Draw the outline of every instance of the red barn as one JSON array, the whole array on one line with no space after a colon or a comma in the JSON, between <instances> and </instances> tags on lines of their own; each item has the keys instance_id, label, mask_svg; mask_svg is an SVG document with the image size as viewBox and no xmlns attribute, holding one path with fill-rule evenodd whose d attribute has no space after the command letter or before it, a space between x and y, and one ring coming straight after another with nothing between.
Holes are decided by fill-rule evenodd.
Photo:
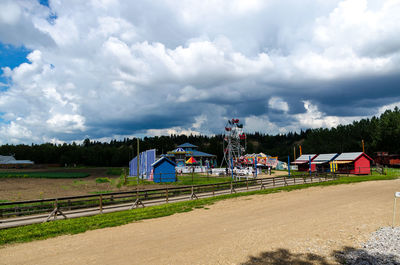
<instances>
[{"instance_id":1,"label":"red barn","mask_svg":"<svg viewBox=\"0 0 400 265\"><path fill-rule=\"evenodd\" d=\"M343 153L338 156L334 161L337 165L337 172L344 173L355 174L360 175L365 174L369 174L370 172L370 165L373 160L373 159L369 157L369 156L362 152L354 152L350 153Z\"/></svg>"},{"instance_id":2,"label":"red barn","mask_svg":"<svg viewBox=\"0 0 400 265\"><path fill-rule=\"evenodd\" d=\"M292 163L293 165L297 165L298 167L298 171L308 171L310 170L309 165L310 157L311 159L311 163L313 160L317 155L318 154L305 154L303 155L302 155L293 162ZM316 171L316 165L312 163L311 164L311 171Z\"/></svg>"}]
</instances>

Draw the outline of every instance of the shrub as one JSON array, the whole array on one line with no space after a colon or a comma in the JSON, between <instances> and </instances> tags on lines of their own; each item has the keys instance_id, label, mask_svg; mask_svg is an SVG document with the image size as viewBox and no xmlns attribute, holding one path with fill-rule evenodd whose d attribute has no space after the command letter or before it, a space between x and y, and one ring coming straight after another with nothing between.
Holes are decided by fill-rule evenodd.
<instances>
[{"instance_id":1,"label":"shrub","mask_svg":"<svg viewBox=\"0 0 400 265\"><path fill-rule=\"evenodd\" d=\"M111 183L111 180L109 178L105 177L100 177L95 179L96 183L100 184L101 183Z\"/></svg>"}]
</instances>

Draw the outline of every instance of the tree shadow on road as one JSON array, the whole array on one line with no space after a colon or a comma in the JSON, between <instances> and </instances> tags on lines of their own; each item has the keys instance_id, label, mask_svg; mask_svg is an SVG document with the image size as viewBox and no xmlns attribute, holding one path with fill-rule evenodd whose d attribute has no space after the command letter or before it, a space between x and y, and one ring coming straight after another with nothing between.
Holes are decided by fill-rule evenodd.
<instances>
[{"instance_id":1,"label":"tree shadow on road","mask_svg":"<svg viewBox=\"0 0 400 265\"><path fill-rule=\"evenodd\" d=\"M328 265L341 264L364 265L376 265L387 264L400 265L394 256L381 254L368 254L365 250L348 247L343 247L342 249L333 251L329 260L326 257L311 253L293 253L286 249L281 248L274 251L266 251L257 256L250 256L248 260L241 265L262 265L266 264L273 265L283 264L302 265Z\"/></svg>"},{"instance_id":2,"label":"tree shadow on road","mask_svg":"<svg viewBox=\"0 0 400 265\"><path fill-rule=\"evenodd\" d=\"M241 265L255 265L268 264L275 265L282 264L305 265L313 264L324 265L330 265L334 263L328 262L326 258L321 256L309 253L293 253L286 249L281 248L274 251L270 251L262 252L259 256L255 257L256 256L250 256L248 261L247 261Z\"/></svg>"}]
</instances>

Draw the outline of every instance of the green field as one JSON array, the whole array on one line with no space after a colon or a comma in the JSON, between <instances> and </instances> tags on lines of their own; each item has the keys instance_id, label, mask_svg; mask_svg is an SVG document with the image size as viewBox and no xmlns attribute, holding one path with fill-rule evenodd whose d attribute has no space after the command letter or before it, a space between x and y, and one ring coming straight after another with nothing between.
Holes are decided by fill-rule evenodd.
<instances>
[{"instance_id":1,"label":"green field","mask_svg":"<svg viewBox=\"0 0 400 265\"><path fill-rule=\"evenodd\" d=\"M207 177L206 175L203 175L195 173L194 175L193 173L193 182L192 179L192 174L184 174L181 176L177 175L177 177L178 181L176 182L171 183L171 184L178 185L194 185L211 184L231 181L232 177L219 177L211 176Z\"/></svg>"},{"instance_id":2,"label":"green field","mask_svg":"<svg viewBox=\"0 0 400 265\"><path fill-rule=\"evenodd\" d=\"M90 174L86 173L74 172L0 172L0 178L48 178L52 179L69 178L84 178L89 176Z\"/></svg>"},{"instance_id":3,"label":"green field","mask_svg":"<svg viewBox=\"0 0 400 265\"><path fill-rule=\"evenodd\" d=\"M175 182L168 182L158 183L150 181L140 179L139 182L140 185L151 185L149 184L158 185L178 185L186 186L194 184L192 185L212 184L231 181L231 177L219 177L202 175L197 173L196 172L193 176L193 182L192 179L192 174L189 174L177 175L177 181ZM135 177L129 177L128 180L127 185L130 186L136 186L137 184L137 178Z\"/></svg>"},{"instance_id":4,"label":"green field","mask_svg":"<svg viewBox=\"0 0 400 265\"><path fill-rule=\"evenodd\" d=\"M236 193L201 199L182 202L172 203L156 206L141 208L129 211L124 211L99 215L88 217L84 217L30 225L19 227L0 230L0 245L21 242L26 242L34 240L44 239L61 235L82 233L86 231L91 230L108 227L112 227L121 225L136 221L153 218L171 215L176 213L187 212L197 208L203 208L216 202L222 200L244 196L260 194L265 194L302 189L317 186L324 186L344 184L376 180L392 180L397 178L397 176L381 175L375 175L371 176L363 176L341 177L337 180L326 182L307 184L303 184L248 192L240 193Z\"/></svg>"}]
</instances>

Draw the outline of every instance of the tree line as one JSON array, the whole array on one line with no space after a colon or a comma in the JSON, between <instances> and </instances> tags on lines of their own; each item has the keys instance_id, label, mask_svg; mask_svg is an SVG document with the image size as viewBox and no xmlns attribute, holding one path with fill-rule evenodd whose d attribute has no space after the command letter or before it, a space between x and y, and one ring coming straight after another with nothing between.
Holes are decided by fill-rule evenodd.
<instances>
[{"instance_id":1,"label":"tree line","mask_svg":"<svg viewBox=\"0 0 400 265\"><path fill-rule=\"evenodd\" d=\"M379 116L355 121L351 124L328 128L309 129L298 132L290 132L286 134L270 135L256 132L247 134L246 146L246 153L257 153L262 152L272 156L276 156L283 161L287 161L288 155L293 162L294 155L299 156L299 146L301 145L303 153L333 153L362 151L362 140L364 140L366 153L372 157L377 151L386 151L393 154L400 153L400 111L397 107L393 110L387 110ZM108 142L101 142L85 139L82 144L73 143L55 144L49 143L25 145L26 144L11 145L7 144L0 146L0 155L14 155L16 159L33 161L37 164L60 164L92 166L127 166L130 160L137 154L137 138L126 138L122 140L112 140ZM219 164L223 157L223 135L208 136L202 135L172 135L166 136L143 137L139 142L140 151L156 148L158 154L162 154L175 149L178 145L188 142L198 146L200 151L217 155ZM294 154L294 147L297 153Z\"/></svg>"}]
</instances>

